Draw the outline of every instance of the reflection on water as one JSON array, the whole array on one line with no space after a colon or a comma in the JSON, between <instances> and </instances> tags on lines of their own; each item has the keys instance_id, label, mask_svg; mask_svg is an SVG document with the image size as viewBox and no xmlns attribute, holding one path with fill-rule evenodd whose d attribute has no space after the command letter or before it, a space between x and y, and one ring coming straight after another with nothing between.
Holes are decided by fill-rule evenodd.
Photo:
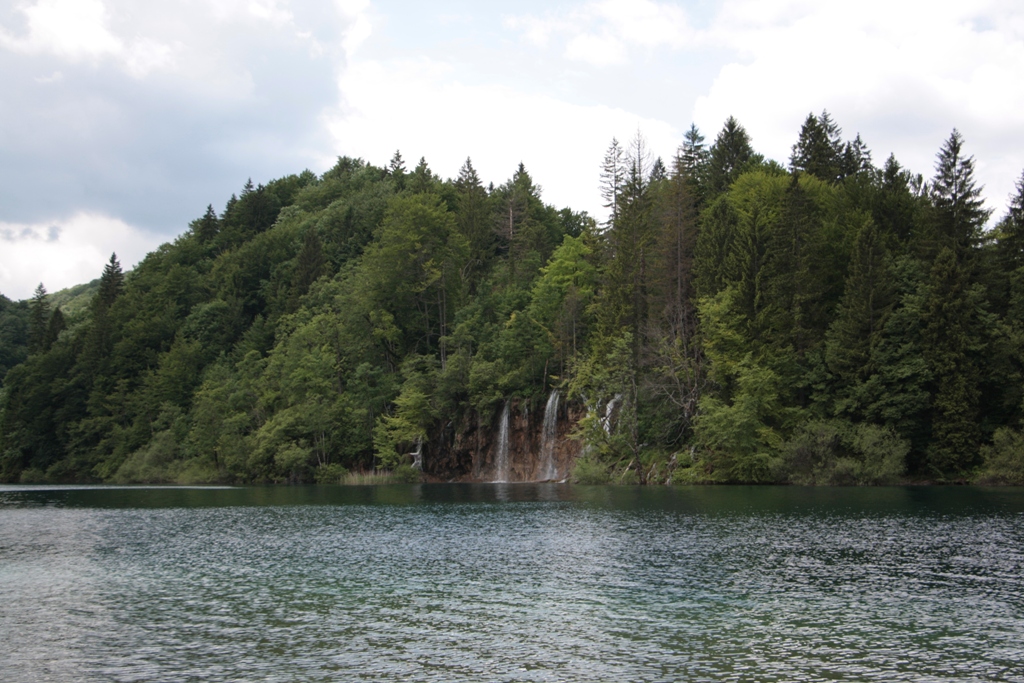
<instances>
[{"instance_id":1,"label":"reflection on water","mask_svg":"<svg viewBox=\"0 0 1024 683\"><path fill-rule=\"evenodd\" d=\"M0 487L0 667L5 681L76 680L658 681L969 680L1024 681L1024 490L960 488L806 489L791 487L719 487L667 489L508 484L225 489L64 487Z\"/></svg>"}]
</instances>

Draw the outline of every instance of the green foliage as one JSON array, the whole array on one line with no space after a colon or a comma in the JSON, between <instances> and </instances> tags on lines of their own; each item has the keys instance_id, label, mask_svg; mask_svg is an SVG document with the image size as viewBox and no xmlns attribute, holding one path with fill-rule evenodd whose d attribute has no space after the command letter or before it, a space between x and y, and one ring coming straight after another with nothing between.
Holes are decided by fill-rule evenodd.
<instances>
[{"instance_id":1,"label":"green foliage","mask_svg":"<svg viewBox=\"0 0 1024 683\"><path fill-rule=\"evenodd\" d=\"M126 275L114 255L94 283L16 303L0 296L0 480L9 481L311 482L408 481L470 474L454 447L458 425L477 423L509 400L536 407L557 387L574 414L587 412L573 430L585 450L572 475L579 482L782 482L868 485L908 479L1018 481L1024 378L1024 190L1020 187L994 234L982 233L987 216L958 132L943 145L930 184L890 159L878 170L861 138L842 142L838 125L825 113L807 118L792 151L791 172L755 153L742 126L730 117L709 149L695 126L688 131L671 168L651 157L639 133L625 148L613 140L601 170L601 192L610 215L601 225L585 213L549 206L522 163L505 183L484 185L468 158L453 181L439 178L422 159L410 172L397 152L386 169L345 156L319 178L308 171L242 189L218 215L211 206L174 242L158 248ZM411 453L422 453L424 472L413 469Z\"/></svg>"},{"instance_id":2,"label":"green foliage","mask_svg":"<svg viewBox=\"0 0 1024 683\"><path fill-rule=\"evenodd\" d=\"M859 137L857 146L844 146L840 138L841 130L828 113L824 110L820 116L809 114L802 127L797 142L794 146L790 161L791 168L811 174L823 181L831 183L839 180L844 175L845 165L850 165L857 169L862 163L858 157L860 148ZM849 162L844 165L844 151L850 157Z\"/></svg>"},{"instance_id":3,"label":"green foliage","mask_svg":"<svg viewBox=\"0 0 1024 683\"><path fill-rule=\"evenodd\" d=\"M991 484L1024 485L1024 434L1017 430L1007 427L1002 427L995 432L992 445L984 445L981 450L983 465L976 478L977 483Z\"/></svg>"},{"instance_id":4,"label":"green foliage","mask_svg":"<svg viewBox=\"0 0 1024 683\"><path fill-rule=\"evenodd\" d=\"M570 475L570 480L574 483L587 485L606 484L610 482L611 478L608 468L599 458L592 456L584 456L577 460Z\"/></svg>"},{"instance_id":5,"label":"green foliage","mask_svg":"<svg viewBox=\"0 0 1024 683\"><path fill-rule=\"evenodd\" d=\"M891 429L865 423L853 424L840 420L806 421L782 447L782 458L778 465L780 477L800 485L880 485L896 483L905 471L905 457L909 450L909 442L898 437Z\"/></svg>"}]
</instances>

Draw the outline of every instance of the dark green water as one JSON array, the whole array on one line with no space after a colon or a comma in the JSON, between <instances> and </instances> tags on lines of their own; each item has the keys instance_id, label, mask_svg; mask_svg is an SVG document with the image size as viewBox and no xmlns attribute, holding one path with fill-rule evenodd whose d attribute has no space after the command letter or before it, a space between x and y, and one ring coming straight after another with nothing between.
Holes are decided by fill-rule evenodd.
<instances>
[{"instance_id":1,"label":"dark green water","mask_svg":"<svg viewBox=\"0 0 1024 683\"><path fill-rule=\"evenodd\" d=\"M825 489L731 487L658 489L516 485L441 485L425 486L210 489L0 487L0 680L14 681L1024 681L1024 489L927 488Z\"/></svg>"}]
</instances>

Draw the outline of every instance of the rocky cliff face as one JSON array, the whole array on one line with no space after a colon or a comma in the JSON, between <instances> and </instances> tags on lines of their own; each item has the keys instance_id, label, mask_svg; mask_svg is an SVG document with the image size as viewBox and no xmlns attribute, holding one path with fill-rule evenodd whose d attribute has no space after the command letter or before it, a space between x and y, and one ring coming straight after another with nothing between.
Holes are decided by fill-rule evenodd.
<instances>
[{"instance_id":1,"label":"rocky cliff face","mask_svg":"<svg viewBox=\"0 0 1024 683\"><path fill-rule=\"evenodd\" d=\"M509 404L507 434L507 471L503 474L499 463L504 406L498 406L489 416L470 412L457 423L449 422L424 446L423 471L429 478L441 481L483 482L498 481L523 482L566 479L581 450L581 443L567 437L586 412L572 403L560 402L555 412L557 419L548 433L552 441L548 453L544 449L544 435L545 405L530 406L527 402L514 400Z\"/></svg>"}]
</instances>

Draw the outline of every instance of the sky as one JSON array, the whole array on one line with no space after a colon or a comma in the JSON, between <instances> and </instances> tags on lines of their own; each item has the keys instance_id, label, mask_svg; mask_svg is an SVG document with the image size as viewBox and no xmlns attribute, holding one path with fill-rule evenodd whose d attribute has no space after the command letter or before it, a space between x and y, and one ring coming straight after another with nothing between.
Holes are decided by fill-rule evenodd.
<instances>
[{"instance_id":1,"label":"sky","mask_svg":"<svg viewBox=\"0 0 1024 683\"><path fill-rule=\"evenodd\" d=\"M181 232L211 204L219 211L250 177L255 184L307 169L322 174L344 155L384 166L399 149L410 168L423 156L436 174L453 178L468 156L485 182L503 183L522 161L549 204L603 216L599 191L599 163L612 138L627 141L640 132L656 154L670 159L693 122L710 143L731 114L749 131L755 150L786 164L805 116L828 109L848 140L859 132L879 165L891 154L916 173L932 176L936 152L956 127L976 161L976 177L995 220L1002 216L1024 166L1024 8L1018 0L926 1L884 0L611 0L573 1L225 0L0 0L0 292L13 299L28 298L41 280L50 292L96 278L113 251L126 269Z\"/></svg>"}]
</instances>

